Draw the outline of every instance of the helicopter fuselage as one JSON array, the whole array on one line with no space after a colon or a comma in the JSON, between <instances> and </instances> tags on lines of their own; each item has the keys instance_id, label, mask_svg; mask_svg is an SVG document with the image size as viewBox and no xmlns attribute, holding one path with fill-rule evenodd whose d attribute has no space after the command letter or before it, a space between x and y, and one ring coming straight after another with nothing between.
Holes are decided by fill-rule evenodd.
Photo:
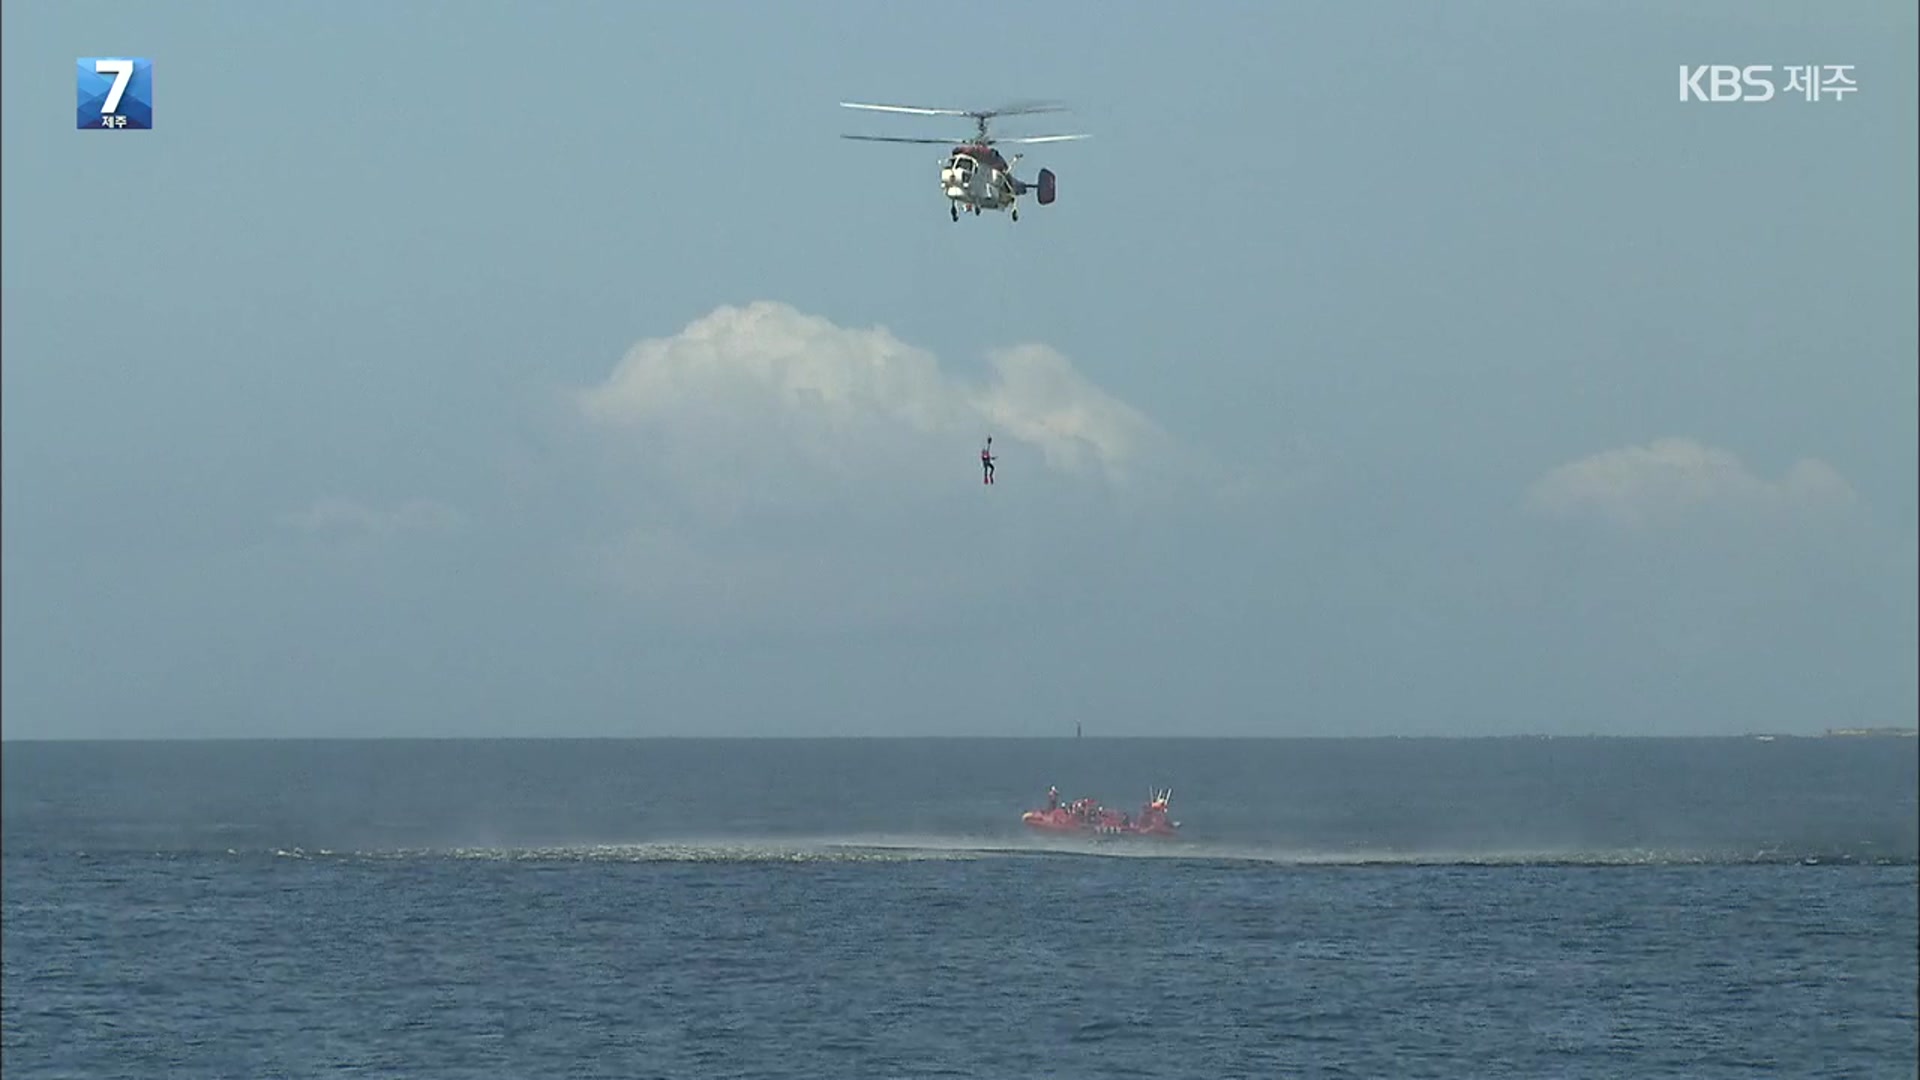
<instances>
[{"instance_id":1,"label":"helicopter fuselage","mask_svg":"<svg viewBox=\"0 0 1920 1080\"><path fill-rule=\"evenodd\" d=\"M940 182L943 193L959 208L1005 210L1013 205L1019 188L1011 177L1008 164L998 151L989 146L956 146L941 165Z\"/></svg>"},{"instance_id":2,"label":"helicopter fuselage","mask_svg":"<svg viewBox=\"0 0 1920 1080\"><path fill-rule=\"evenodd\" d=\"M1022 156L1016 154L1010 161L990 145L957 145L948 157L942 160L940 181L943 194L950 200L952 218L957 221L963 209L978 215L984 210L1007 211L1016 222L1019 217L1018 198L1033 191L1039 191L1039 200L1042 204L1053 202L1053 176L1049 170L1041 169L1039 184L1029 184L1013 176L1010 166Z\"/></svg>"}]
</instances>

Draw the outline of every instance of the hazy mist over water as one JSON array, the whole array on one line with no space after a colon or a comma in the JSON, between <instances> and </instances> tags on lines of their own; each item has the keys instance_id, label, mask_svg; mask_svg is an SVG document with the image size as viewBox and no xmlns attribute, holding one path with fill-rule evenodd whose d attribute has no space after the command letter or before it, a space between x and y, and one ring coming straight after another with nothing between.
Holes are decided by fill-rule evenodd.
<instances>
[{"instance_id":1,"label":"hazy mist over water","mask_svg":"<svg viewBox=\"0 0 1920 1080\"><path fill-rule=\"evenodd\" d=\"M1920 843L1916 814L1916 741L1909 739L1089 740L965 740L313 741L9 744L5 748L5 835L7 850L312 850L363 851L769 839L841 841L886 837L960 845L1026 842L1017 817L1055 784L1067 798L1089 795L1121 809L1135 809L1153 787L1171 787L1188 849L1301 858L1777 859L1802 857L1913 861Z\"/></svg>"}]
</instances>

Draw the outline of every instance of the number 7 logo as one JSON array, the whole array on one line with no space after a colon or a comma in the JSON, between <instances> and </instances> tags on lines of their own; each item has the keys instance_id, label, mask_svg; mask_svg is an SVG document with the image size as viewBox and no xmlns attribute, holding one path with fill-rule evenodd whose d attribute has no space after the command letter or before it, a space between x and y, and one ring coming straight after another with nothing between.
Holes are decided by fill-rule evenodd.
<instances>
[{"instance_id":1,"label":"number 7 logo","mask_svg":"<svg viewBox=\"0 0 1920 1080\"><path fill-rule=\"evenodd\" d=\"M95 61L95 73L100 74L113 74L114 80L101 109L103 115L116 113L135 70L134 61L126 59L100 59Z\"/></svg>"},{"instance_id":2,"label":"number 7 logo","mask_svg":"<svg viewBox=\"0 0 1920 1080\"><path fill-rule=\"evenodd\" d=\"M77 62L78 113L77 128L84 130L149 130L152 126L152 60L144 58L124 57L82 57Z\"/></svg>"}]
</instances>

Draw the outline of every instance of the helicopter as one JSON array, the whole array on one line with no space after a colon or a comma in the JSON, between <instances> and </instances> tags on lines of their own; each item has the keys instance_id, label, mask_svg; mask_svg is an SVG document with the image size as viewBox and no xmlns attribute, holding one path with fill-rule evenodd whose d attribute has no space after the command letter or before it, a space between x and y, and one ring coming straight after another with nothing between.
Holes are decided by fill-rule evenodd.
<instances>
[{"instance_id":1,"label":"helicopter","mask_svg":"<svg viewBox=\"0 0 1920 1080\"><path fill-rule=\"evenodd\" d=\"M951 153L940 162L940 186L950 205L950 217L956 223L964 209L979 217L983 210L1009 211L1013 221L1019 220L1018 198L1031 192L1040 205L1052 204L1056 198L1056 180L1053 171L1041 168L1033 184L1014 178L1011 166L1024 155L1016 154L1007 160L994 146L999 143L1034 144L1085 139L1085 133L1000 139L988 135L988 124L993 117L1059 111L1065 107L1047 103L1015 104L992 110L965 110L848 102L839 104L847 108L918 115L970 117L977 123L973 140L955 145L952 140L864 135L842 135L845 139L952 146Z\"/></svg>"}]
</instances>

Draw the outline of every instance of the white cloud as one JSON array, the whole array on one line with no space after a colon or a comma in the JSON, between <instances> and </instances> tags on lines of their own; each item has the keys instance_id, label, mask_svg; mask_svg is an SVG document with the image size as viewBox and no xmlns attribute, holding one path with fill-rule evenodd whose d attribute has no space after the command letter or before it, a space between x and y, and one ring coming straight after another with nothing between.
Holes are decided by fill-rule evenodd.
<instances>
[{"instance_id":1,"label":"white cloud","mask_svg":"<svg viewBox=\"0 0 1920 1080\"><path fill-rule=\"evenodd\" d=\"M311 533L333 533L364 537L386 537L408 532L453 530L464 524L464 517L452 506L429 500L414 500L383 507L345 498L328 497L318 499L301 510L281 517L283 524Z\"/></svg>"},{"instance_id":2,"label":"white cloud","mask_svg":"<svg viewBox=\"0 0 1920 1080\"><path fill-rule=\"evenodd\" d=\"M638 431L687 478L709 479L737 468L763 470L781 485L824 469L836 475L871 476L877 464L964 459L990 434L1009 456L1030 448L1052 470L1123 484L1143 461L1172 449L1165 435L1139 411L1092 385L1063 355L1043 345L1024 345L992 353L993 381L974 386L945 374L933 354L902 342L884 328L847 329L779 303L761 301L742 307L723 306L671 337L644 341L631 349L606 381L580 395L582 412L594 422Z\"/></svg>"},{"instance_id":3,"label":"white cloud","mask_svg":"<svg viewBox=\"0 0 1920 1080\"><path fill-rule=\"evenodd\" d=\"M635 345L604 381L575 395L579 414L616 456L626 521L617 537L591 548L608 579L702 621L779 609L814 619L872 621L1014 582L1046 552L1114 541L1092 518L1102 510L1139 505L1168 478L1196 462L1142 412L1090 382L1065 356L1044 345L1026 344L991 352L984 380L966 380L944 371L938 358L879 327L849 329L779 302L720 307L674 335ZM977 451L990 434L999 460L996 487L983 493ZM982 562L995 569L983 584Z\"/></svg>"},{"instance_id":4,"label":"white cloud","mask_svg":"<svg viewBox=\"0 0 1920 1080\"><path fill-rule=\"evenodd\" d=\"M1749 515L1808 512L1848 505L1856 501L1853 489L1833 468L1815 458L1798 460L1779 480L1768 480L1752 472L1732 452L1681 438L1663 438L1644 445L1609 450L1555 468L1535 483L1527 494L1530 505L1541 513L1561 518L1594 517L1630 531L1669 525L1703 512Z\"/></svg>"}]
</instances>

